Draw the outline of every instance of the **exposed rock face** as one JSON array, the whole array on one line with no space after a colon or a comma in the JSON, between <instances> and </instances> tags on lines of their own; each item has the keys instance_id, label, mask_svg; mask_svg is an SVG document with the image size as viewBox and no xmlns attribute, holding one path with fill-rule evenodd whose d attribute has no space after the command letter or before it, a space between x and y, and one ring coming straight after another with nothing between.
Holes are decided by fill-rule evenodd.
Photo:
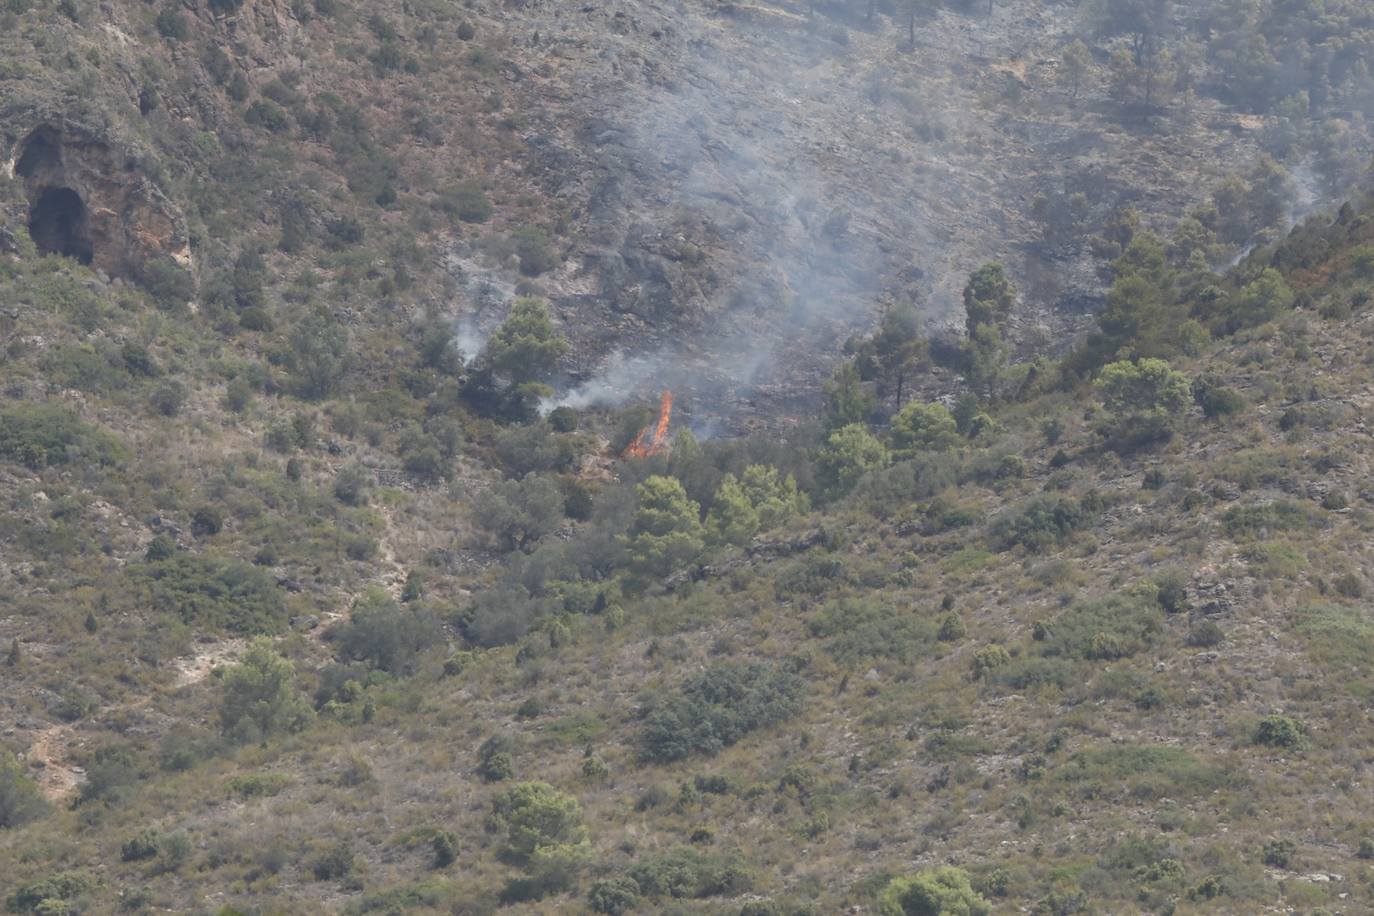
<instances>
[{"instance_id":1,"label":"exposed rock face","mask_svg":"<svg viewBox=\"0 0 1374 916\"><path fill-rule=\"evenodd\" d=\"M11 152L9 174L22 183L28 203L28 231L41 252L63 254L95 267L111 276L140 279L148 263L168 256L184 267L191 266L187 232L181 215L140 168L136 159L80 126L43 122L26 132Z\"/></svg>"}]
</instances>

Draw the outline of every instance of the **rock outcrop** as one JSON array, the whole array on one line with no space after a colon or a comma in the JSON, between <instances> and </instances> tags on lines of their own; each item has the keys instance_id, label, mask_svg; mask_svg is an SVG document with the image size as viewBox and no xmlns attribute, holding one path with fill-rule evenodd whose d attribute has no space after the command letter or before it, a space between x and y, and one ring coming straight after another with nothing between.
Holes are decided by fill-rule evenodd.
<instances>
[{"instance_id":1,"label":"rock outcrop","mask_svg":"<svg viewBox=\"0 0 1374 916\"><path fill-rule=\"evenodd\" d=\"M70 256L115 277L142 280L149 265L166 257L187 268L191 263L187 230L181 214L140 166L140 159L94 129L55 118L32 124L9 151L6 173L21 184L26 199L28 231L41 252Z\"/></svg>"}]
</instances>

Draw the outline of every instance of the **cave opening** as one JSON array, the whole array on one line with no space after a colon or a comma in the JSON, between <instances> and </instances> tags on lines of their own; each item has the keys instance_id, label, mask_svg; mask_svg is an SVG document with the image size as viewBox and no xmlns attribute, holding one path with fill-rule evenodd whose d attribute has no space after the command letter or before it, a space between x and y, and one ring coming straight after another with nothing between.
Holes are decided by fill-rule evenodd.
<instances>
[{"instance_id":1,"label":"cave opening","mask_svg":"<svg viewBox=\"0 0 1374 916\"><path fill-rule=\"evenodd\" d=\"M14 169L16 176L28 178L35 176L41 171L60 168L62 163L61 149L58 141L48 129L41 128L33 133L24 144L23 151Z\"/></svg>"},{"instance_id":2,"label":"cave opening","mask_svg":"<svg viewBox=\"0 0 1374 916\"><path fill-rule=\"evenodd\" d=\"M93 248L88 231L86 207L79 194L67 187L46 187L30 207L29 229L30 235L40 252L47 254L58 254L73 258L83 264L90 264L93 257Z\"/></svg>"}]
</instances>

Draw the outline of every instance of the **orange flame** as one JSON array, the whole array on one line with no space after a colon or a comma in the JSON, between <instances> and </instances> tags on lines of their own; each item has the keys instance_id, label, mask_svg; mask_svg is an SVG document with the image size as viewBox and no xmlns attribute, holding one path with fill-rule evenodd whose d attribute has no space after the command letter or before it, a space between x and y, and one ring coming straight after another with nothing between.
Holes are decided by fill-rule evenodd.
<instances>
[{"instance_id":1,"label":"orange flame","mask_svg":"<svg viewBox=\"0 0 1374 916\"><path fill-rule=\"evenodd\" d=\"M645 458L661 454L668 448L667 435L671 419L674 397L672 391L664 391L661 401L659 415L656 425L645 427L621 455L625 458Z\"/></svg>"}]
</instances>

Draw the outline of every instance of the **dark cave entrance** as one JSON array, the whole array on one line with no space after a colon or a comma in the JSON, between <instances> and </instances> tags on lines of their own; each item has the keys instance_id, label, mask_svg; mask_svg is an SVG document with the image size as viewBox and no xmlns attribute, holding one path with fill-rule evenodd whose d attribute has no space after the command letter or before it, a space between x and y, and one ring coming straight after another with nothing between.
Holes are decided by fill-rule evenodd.
<instances>
[{"instance_id":1,"label":"dark cave entrance","mask_svg":"<svg viewBox=\"0 0 1374 916\"><path fill-rule=\"evenodd\" d=\"M33 132L25 143L23 151L15 167L15 174L21 177L30 178L45 170L49 171L61 168L62 162L60 143L50 129L40 128Z\"/></svg>"},{"instance_id":2,"label":"dark cave entrance","mask_svg":"<svg viewBox=\"0 0 1374 916\"><path fill-rule=\"evenodd\" d=\"M58 254L73 258L84 264L90 264L93 257L93 247L88 232L86 207L80 196L72 189L65 187L46 187L31 206L28 226L30 235L40 252L47 254Z\"/></svg>"}]
</instances>

